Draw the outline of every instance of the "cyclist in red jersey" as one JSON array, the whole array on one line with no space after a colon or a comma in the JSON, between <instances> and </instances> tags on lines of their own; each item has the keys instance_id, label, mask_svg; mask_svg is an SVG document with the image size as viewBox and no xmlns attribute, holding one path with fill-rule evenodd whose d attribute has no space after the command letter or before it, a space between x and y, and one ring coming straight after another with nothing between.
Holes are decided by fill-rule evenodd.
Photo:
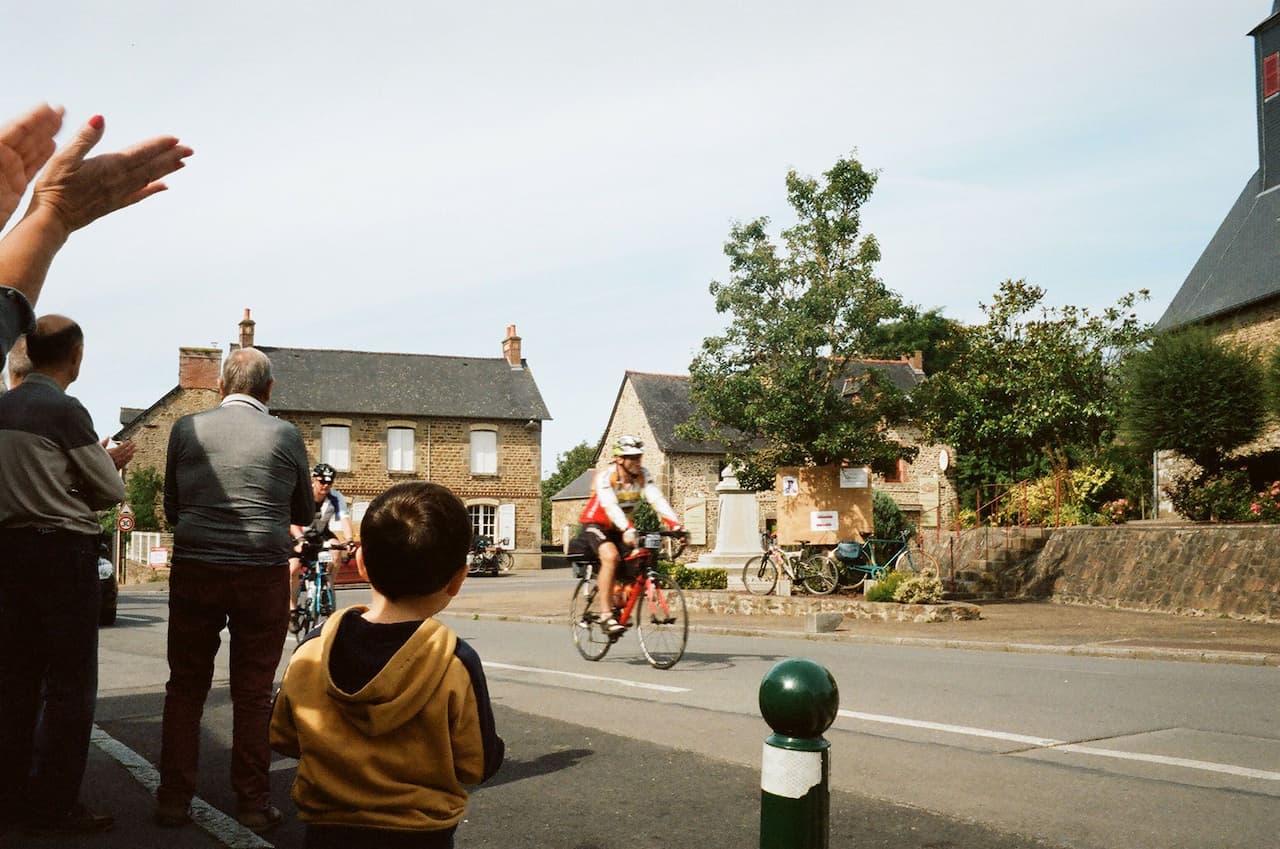
<instances>
[{"instance_id":1,"label":"cyclist in red jersey","mask_svg":"<svg viewBox=\"0 0 1280 849\"><path fill-rule=\"evenodd\" d=\"M642 464L643 441L636 437L624 434L615 441L613 448L614 463L596 474L592 494L580 517L583 528L581 539L596 555L600 564L597 576L598 586L599 614L604 628L613 635L626 629L616 619L612 608L614 580L624 547L629 552L637 544L637 532L631 520L632 514L642 499L651 505L665 524L672 530L680 530L682 526L675 512Z\"/></svg>"}]
</instances>

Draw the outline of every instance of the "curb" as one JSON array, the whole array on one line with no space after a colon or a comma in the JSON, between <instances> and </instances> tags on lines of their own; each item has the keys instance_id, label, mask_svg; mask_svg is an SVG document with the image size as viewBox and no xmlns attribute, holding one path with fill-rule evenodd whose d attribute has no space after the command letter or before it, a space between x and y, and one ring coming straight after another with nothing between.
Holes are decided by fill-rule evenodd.
<instances>
[{"instance_id":1,"label":"curb","mask_svg":"<svg viewBox=\"0 0 1280 849\"><path fill-rule=\"evenodd\" d=\"M769 637L814 641L1018 653L1095 657L1108 659L1153 660L1259 666L1280 666L1280 654L1222 651L1207 649L1171 649L1151 647L1120 647L1095 644L1061 645L866 635L835 632L818 633L745 627L689 624L690 632L724 636ZM438 615L443 617L468 618L474 621L506 621L537 624L563 625L564 617L489 613L447 610Z\"/></svg>"}]
</instances>

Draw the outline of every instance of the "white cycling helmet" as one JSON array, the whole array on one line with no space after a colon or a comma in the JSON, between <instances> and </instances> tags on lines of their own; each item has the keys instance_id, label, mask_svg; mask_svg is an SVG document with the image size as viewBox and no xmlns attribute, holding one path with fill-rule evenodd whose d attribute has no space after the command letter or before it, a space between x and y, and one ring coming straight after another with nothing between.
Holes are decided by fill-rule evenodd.
<instances>
[{"instance_id":1,"label":"white cycling helmet","mask_svg":"<svg viewBox=\"0 0 1280 849\"><path fill-rule=\"evenodd\" d=\"M613 448L613 454L615 457L638 456L643 455L644 442L637 437L629 435L622 435L615 442Z\"/></svg>"}]
</instances>

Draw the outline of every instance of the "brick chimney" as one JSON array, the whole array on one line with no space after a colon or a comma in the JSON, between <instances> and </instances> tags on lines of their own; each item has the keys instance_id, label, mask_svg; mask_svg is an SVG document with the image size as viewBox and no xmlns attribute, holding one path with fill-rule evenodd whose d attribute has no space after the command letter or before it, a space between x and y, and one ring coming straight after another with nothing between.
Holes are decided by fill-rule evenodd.
<instances>
[{"instance_id":1,"label":"brick chimney","mask_svg":"<svg viewBox=\"0 0 1280 849\"><path fill-rule=\"evenodd\" d=\"M923 373L923 350L915 350L913 353L903 358L912 366L915 371Z\"/></svg>"},{"instance_id":2,"label":"brick chimney","mask_svg":"<svg viewBox=\"0 0 1280 849\"><path fill-rule=\"evenodd\" d=\"M221 350L216 348L179 347L179 387L183 389L203 389L217 391L221 362Z\"/></svg>"},{"instance_id":3,"label":"brick chimney","mask_svg":"<svg viewBox=\"0 0 1280 849\"><path fill-rule=\"evenodd\" d=\"M504 357L512 368L522 368L521 343L521 338L516 332L516 326L513 324L507 326L506 337L502 342L502 352Z\"/></svg>"},{"instance_id":4,"label":"brick chimney","mask_svg":"<svg viewBox=\"0 0 1280 849\"><path fill-rule=\"evenodd\" d=\"M255 323L250 317L250 308L244 309L244 317L239 323L239 344L240 348L249 348L254 346L254 333Z\"/></svg>"}]
</instances>

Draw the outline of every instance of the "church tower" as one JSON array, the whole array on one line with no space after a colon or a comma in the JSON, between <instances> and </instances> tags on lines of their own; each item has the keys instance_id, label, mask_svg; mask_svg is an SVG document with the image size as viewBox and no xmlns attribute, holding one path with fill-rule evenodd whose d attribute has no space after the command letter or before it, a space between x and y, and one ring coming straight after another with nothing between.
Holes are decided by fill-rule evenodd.
<instances>
[{"instance_id":1,"label":"church tower","mask_svg":"<svg viewBox=\"0 0 1280 849\"><path fill-rule=\"evenodd\" d=\"M1266 191L1280 185L1280 0L1275 0L1271 15L1249 33L1254 38L1257 82L1256 94L1261 190Z\"/></svg>"}]
</instances>

